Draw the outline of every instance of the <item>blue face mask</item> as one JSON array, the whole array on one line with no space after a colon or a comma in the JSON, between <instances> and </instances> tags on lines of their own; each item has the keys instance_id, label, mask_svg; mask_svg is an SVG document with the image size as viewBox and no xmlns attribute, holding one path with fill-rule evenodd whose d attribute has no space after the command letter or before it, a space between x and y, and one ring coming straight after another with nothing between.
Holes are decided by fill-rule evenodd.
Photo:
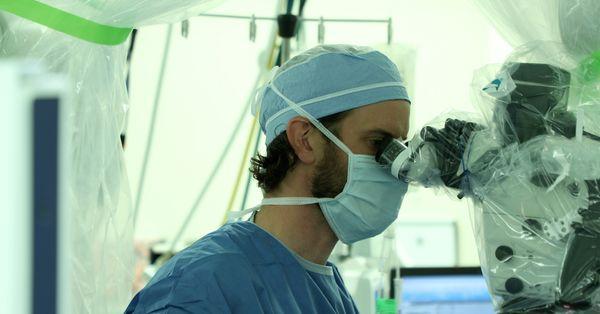
<instances>
[{"instance_id":1,"label":"blue face mask","mask_svg":"<svg viewBox=\"0 0 600 314\"><path fill-rule=\"evenodd\" d=\"M295 110L298 114L308 119L326 136L348 155L348 166L347 181L342 192L334 198L322 198L300 197L276 198L264 199L260 205L302 205L318 203L332 230L341 241L348 244L380 234L396 219L404 196L407 190L407 183L394 178L388 169L376 162L374 156L355 154L317 120L296 104L283 95L273 83L270 87Z\"/></svg>"},{"instance_id":2,"label":"blue face mask","mask_svg":"<svg viewBox=\"0 0 600 314\"><path fill-rule=\"evenodd\" d=\"M397 218L398 212L407 189L407 184L393 177L388 170L376 162L373 156L349 154L348 178L344 190L332 200L323 201L319 202L322 211L330 226L340 240L347 244L362 240L380 234Z\"/></svg>"}]
</instances>

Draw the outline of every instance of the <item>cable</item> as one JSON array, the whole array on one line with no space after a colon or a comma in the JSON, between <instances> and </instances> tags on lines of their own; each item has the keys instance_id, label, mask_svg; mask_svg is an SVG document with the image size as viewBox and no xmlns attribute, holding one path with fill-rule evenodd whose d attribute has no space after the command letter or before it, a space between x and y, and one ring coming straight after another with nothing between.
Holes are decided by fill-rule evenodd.
<instances>
[{"instance_id":1,"label":"cable","mask_svg":"<svg viewBox=\"0 0 600 314\"><path fill-rule=\"evenodd\" d=\"M278 51L277 58L275 62L275 65L280 66L282 65L282 57L281 53L282 49L281 50L281 46L280 44Z\"/></svg>"},{"instance_id":2,"label":"cable","mask_svg":"<svg viewBox=\"0 0 600 314\"><path fill-rule=\"evenodd\" d=\"M132 57L136 41L136 38L138 30L133 28L130 39L130 43L127 55L126 64L127 64L126 85L126 89L129 94L130 88L130 79L131 65ZM126 143L126 139L129 121L129 110L125 114L123 127L121 131L120 138L122 148L125 149Z\"/></svg>"},{"instance_id":3,"label":"cable","mask_svg":"<svg viewBox=\"0 0 600 314\"><path fill-rule=\"evenodd\" d=\"M240 211L243 211L246 207L247 200L249 192L249 188L251 183L252 177L252 175L248 174L245 188L242 200L241 202ZM258 153L258 148L261 140L262 134L261 130L259 129L256 137L254 149L253 154L255 157Z\"/></svg>"},{"instance_id":4,"label":"cable","mask_svg":"<svg viewBox=\"0 0 600 314\"><path fill-rule=\"evenodd\" d=\"M303 16L304 12L304 8L306 4L307 0L300 0L299 11L299 15L300 17Z\"/></svg>"},{"instance_id":5,"label":"cable","mask_svg":"<svg viewBox=\"0 0 600 314\"><path fill-rule=\"evenodd\" d=\"M280 52L277 46L276 41L277 36L273 32L272 36L272 40L268 58L267 59L267 64L263 71L270 71L274 64L278 64L280 57ZM252 177L248 172L248 174L241 203L240 211L245 210L246 205L250 186ZM254 148L252 156L256 156L262 133L261 132L260 128L259 128L256 136ZM247 153L242 161L242 165L245 165L247 161ZM258 126L260 121L255 117L254 123ZM275 55L275 51L278 51L277 60L274 60ZM225 213L224 220L226 220L229 210ZM251 130L255 130L255 125L253 125ZM260 115L257 113L257 117ZM249 133L253 135L253 132Z\"/></svg>"},{"instance_id":6,"label":"cable","mask_svg":"<svg viewBox=\"0 0 600 314\"><path fill-rule=\"evenodd\" d=\"M252 176L248 175L241 204L241 207L240 211L244 211L249 192L249 188L251 183ZM275 64L278 66L280 66L286 61L284 57L282 52L283 48L283 42L279 47L277 57ZM260 129L256 137L254 148L253 156L256 156L261 137ZM246 149L242 163L242 167L240 167L240 171L238 174L238 180L240 179L241 172L246 161L249 146L247 145ZM234 196L231 197L226 215L223 219L223 224L227 219L227 213L230 211L233 204ZM255 118L251 134L252 134L255 128L255 124L259 121ZM237 195L238 181L235 186L234 190ZM288 11L290 8L290 1L288 4ZM251 141L249 138L248 145ZM271 51L272 56L273 51ZM271 47L274 49L274 46ZM290 14L290 12L287 13Z\"/></svg>"},{"instance_id":7,"label":"cable","mask_svg":"<svg viewBox=\"0 0 600 314\"><path fill-rule=\"evenodd\" d=\"M232 210L234 204L244 171L248 156L251 147L252 141L256 128L257 123L257 119L258 118L254 117L248 137L246 145L242 159L239 167L237 176L235 184L228 203L226 211L222 220L222 225L227 222L228 213Z\"/></svg>"},{"instance_id":8,"label":"cable","mask_svg":"<svg viewBox=\"0 0 600 314\"><path fill-rule=\"evenodd\" d=\"M306 6L306 0L300 0L300 4L298 10L298 24L296 24L296 32L295 30L296 38L296 43L299 48L301 43L302 38L302 34L301 33L304 28L304 24L302 20L302 18L304 15L304 6Z\"/></svg>"},{"instance_id":9,"label":"cable","mask_svg":"<svg viewBox=\"0 0 600 314\"><path fill-rule=\"evenodd\" d=\"M597 141L600 141L600 137L586 131L583 131L583 135L589 138L590 139Z\"/></svg>"},{"instance_id":10,"label":"cable","mask_svg":"<svg viewBox=\"0 0 600 314\"><path fill-rule=\"evenodd\" d=\"M237 193L245 165L247 165L248 153L250 149L250 145L252 142L252 136L253 136L257 126L259 125L258 114L253 120L253 122L247 143L242 160L240 166L237 179L230 199L228 207L223 217L222 224L226 222L228 218L228 213L231 212L235 198L237 195ZM265 67L265 71L270 69L273 65L274 61L273 60L274 52L276 49L275 38L271 46L266 69ZM251 181L251 176L249 175L246 183L242 200L242 206L240 211L244 210ZM253 156L255 156L260 141L261 131L259 127L258 133L254 147L254 151Z\"/></svg>"},{"instance_id":11,"label":"cable","mask_svg":"<svg viewBox=\"0 0 600 314\"><path fill-rule=\"evenodd\" d=\"M226 157L239 131L243 121L249 109L253 99L253 97L248 97L248 101L241 112L235 125L235 127L219 157L216 161L213 169L204 184L199 194L190 209L183 224L175 236L170 248L168 252L174 252L175 246L179 241L190 222L204 196L208 190L220 168L222 162ZM263 74L261 72L258 76L255 82L254 87L252 90L252 95L258 87Z\"/></svg>"},{"instance_id":12,"label":"cable","mask_svg":"<svg viewBox=\"0 0 600 314\"><path fill-rule=\"evenodd\" d=\"M133 29L131 35L130 45L129 46L126 60L128 61L126 62L130 62L131 60L135 45L137 36L138 29Z\"/></svg>"},{"instance_id":13,"label":"cable","mask_svg":"<svg viewBox=\"0 0 600 314\"><path fill-rule=\"evenodd\" d=\"M287 3L287 7L286 14L290 14L292 13L294 1L292 0L288 0Z\"/></svg>"},{"instance_id":14,"label":"cable","mask_svg":"<svg viewBox=\"0 0 600 314\"><path fill-rule=\"evenodd\" d=\"M171 42L173 25L169 23L166 37L164 51L159 74L159 78L155 96L152 114L150 122L149 131L144 157L140 174L139 184L134 205L133 222L133 227L135 231L141 202L141 198L145 182L148 163L153 142L157 114L160 101L166 68Z\"/></svg>"}]
</instances>

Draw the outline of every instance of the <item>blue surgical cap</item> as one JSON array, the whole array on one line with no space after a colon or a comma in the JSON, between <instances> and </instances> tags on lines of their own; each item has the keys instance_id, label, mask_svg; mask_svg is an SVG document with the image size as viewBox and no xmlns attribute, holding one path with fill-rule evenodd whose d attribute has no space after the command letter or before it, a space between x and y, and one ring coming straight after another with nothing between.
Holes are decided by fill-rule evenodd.
<instances>
[{"instance_id":1,"label":"blue surgical cap","mask_svg":"<svg viewBox=\"0 0 600 314\"><path fill-rule=\"evenodd\" d=\"M266 136L266 144L269 145L274 138L286 130L288 121L299 114L291 108L285 100L273 90L272 84L287 98L297 104L316 119L387 100L403 100L410 101L401 76L395 64L387 57L381 53L369 48L344 45L322 45L311 49L291 59L275 72L274 77L265 86L260 93L258 102L254 110L260 113L259 119L262 130Z\"/></svg>"}]
</instances>

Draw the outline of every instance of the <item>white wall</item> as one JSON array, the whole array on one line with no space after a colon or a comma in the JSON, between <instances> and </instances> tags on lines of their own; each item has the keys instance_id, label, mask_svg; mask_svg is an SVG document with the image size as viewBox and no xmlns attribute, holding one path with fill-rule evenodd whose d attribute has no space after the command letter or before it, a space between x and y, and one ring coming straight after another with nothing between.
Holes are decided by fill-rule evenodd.
<instances>
[{"instance_id":1,"label":"white wall","mask_svg":"<svg viewBox=\"0 0 600 314\"><path fill-rule=\"evenodd\" d=\"M191 21L190 37L182 39L176 24L160 107L153 150L151 154L136 235L140 239L172 238L212 169L241 109L246 101L257 73L259 56L267 46L273 23L259 22L257 43L248 42L248 21L196 18ZM511 50L469 0L434 0L410 1L376 0L367 2L342 0L307 1L306 17L345 18L394 18L394 41L415 47L417 53L412 113L413 132L440 114L451 109L475 111L470 100L470 85L474 70L486 64L501 62ZM143 28L140 32L132 65L131 106L126 153L133 195L137 193L140 171L165 35L165 26ZM402 208L400 219L453 219L459 227L459 265L473 265L478 263L466 205L443 194L436 196L432 190L411 189ZM250 126L251 117L249 113L241 133L228 157L220 162L220 172L185 235L186 240L196 239L219 226L232 189ZM387 38L385 25L349 24L326 24L325 42L375 45L383 43ZM249 15L274 16L276 1L251 2L231 0L212 12ZM307 46L316 45L316 24L306 24ZM256 204L260 199L260 192L254 186L250 204Z\"/></svg>"}]
</instances>

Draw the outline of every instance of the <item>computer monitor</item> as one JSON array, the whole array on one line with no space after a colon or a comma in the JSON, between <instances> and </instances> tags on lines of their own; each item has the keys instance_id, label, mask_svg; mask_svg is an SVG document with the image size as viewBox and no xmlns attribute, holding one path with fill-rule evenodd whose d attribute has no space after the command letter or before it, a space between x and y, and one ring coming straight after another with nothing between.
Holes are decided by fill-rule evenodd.
<instances>
[{"instance_id":1,"label":"computer monitor","mask_svg":"<svg viewBox=\"0 0 600 314\"><path fill-rule=\"evenodd\" d=\"M400 306L402 314L480 314L494 313L491 297L488 291L485 280L479 267L462 267L458 268L401 268L402 283L401 294L402 298ZM391 291L393 296L395 292L392 283ZM395 269L392 273L392 278L395 278Z\"/></svg>"}]
</instances>

